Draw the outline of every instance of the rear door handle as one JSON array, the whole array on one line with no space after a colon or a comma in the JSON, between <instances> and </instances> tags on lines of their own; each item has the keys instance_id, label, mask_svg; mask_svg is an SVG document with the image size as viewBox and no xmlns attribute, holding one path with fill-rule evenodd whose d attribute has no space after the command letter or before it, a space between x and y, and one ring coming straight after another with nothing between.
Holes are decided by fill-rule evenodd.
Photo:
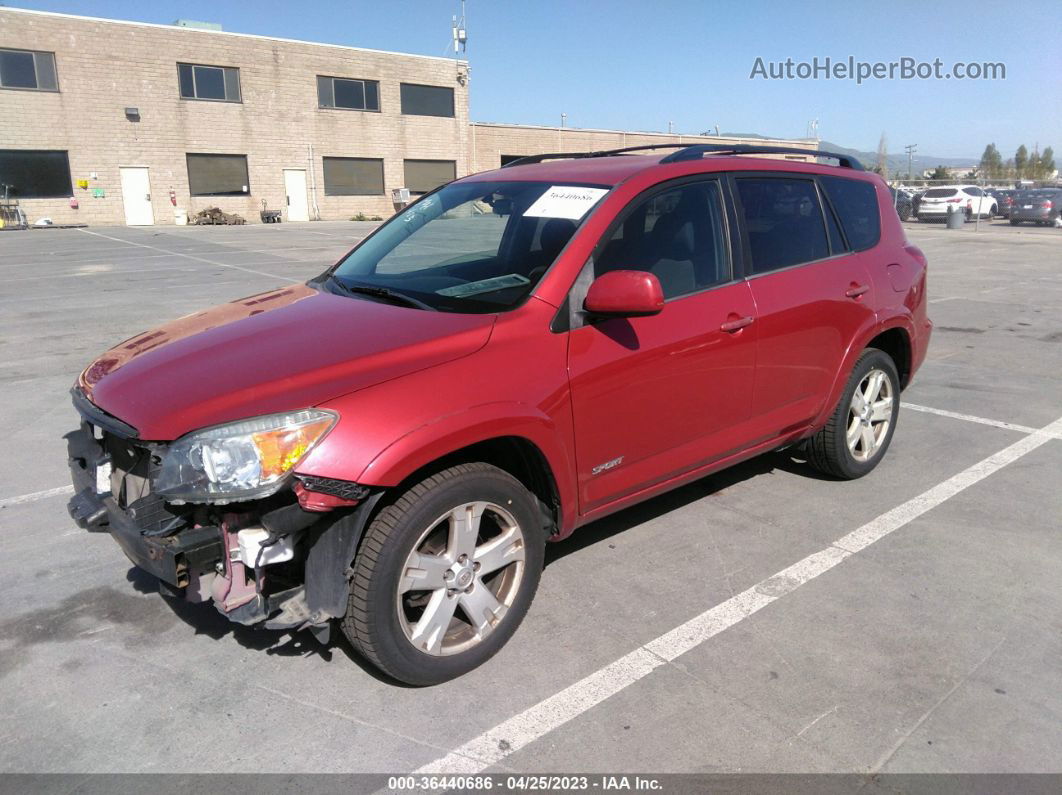
<instances>
[{"instance_id":1,"label":"rear door handle","mask_svg":"<svg viewBox=\"0 0 1062 795\"><path fill-rule=\"evenodd\" d=\"M725 322L721 324L720 329L722 331L732 333L752 324L754 322L754 318L750 316L747 316Z\"/></svg>"},{"instance_id":2,"label":"rear door handle","mask_svg":"<svg viewBox=\"0 0 1062 795\"><path fill-rule=\"evenodd\" d=\"M869 285L856 285L846 290L845 295L850 298L856 298L868 292L870 288Z\"/></svg>"}]
</instances>

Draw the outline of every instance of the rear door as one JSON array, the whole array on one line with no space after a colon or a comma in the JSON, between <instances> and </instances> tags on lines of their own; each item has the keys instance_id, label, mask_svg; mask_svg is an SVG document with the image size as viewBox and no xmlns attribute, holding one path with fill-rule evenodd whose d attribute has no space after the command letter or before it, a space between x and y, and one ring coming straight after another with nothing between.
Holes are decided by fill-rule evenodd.
<instances>
[{"instance_id":1,"label":"rear door","mask_svg":"<svg viewBox=\"0 0 1062 795\"><path fill-rule=\"evenodd\" d=\"M586 512L723 456L739 445L750 410L757 332L751 292L747 283L733 275L729 231L734 218L727 219L720 179L699 177L651 190L635 199L600 243L569 300L580 307L589 281L609 270L646 270L658 276L667 302L662 312L656 316L593 320L575 311L569 341L569 371L573 405L581 512Z\"/></svg>"},{"instance_id":2,"label":"rear door","mask_svg":"<svg viewBox=\"0 0 1062 795\"><path fill-rule=\"evenodd\" d=\"M806 427L820 412L848 347L860 329L875 319L872 282L863 258L846 239L829 201L825 200L818 180L810 175L746 173L733 177L750 271L748 282L756 305L759 344L751 410L755 431L752 442L765 440ZM852 233L864 245L880 236L880 213L872 184L843 179L843 184L829 184L834 206L851 201L854 194L869 195L873 210Z\"/></svg>"}]
</instances>

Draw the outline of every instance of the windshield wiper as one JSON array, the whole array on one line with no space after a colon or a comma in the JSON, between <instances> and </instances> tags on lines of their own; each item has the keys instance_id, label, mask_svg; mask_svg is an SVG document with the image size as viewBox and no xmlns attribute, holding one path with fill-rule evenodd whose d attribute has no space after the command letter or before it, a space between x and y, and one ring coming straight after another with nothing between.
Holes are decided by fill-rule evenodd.
<instances>
[{"instance_id":1,"label":"windshield wiper","mask_svg":"<svg viewBox=\"0 0 1062 795\"><path fill-rule=\"evenodd\" d=\"M330 281L346 294L363 295L384 299L398 305L403 305L427 311L438 311L436 308L415 298L389 288L375 285L348 285L333 276Z\"/></svg>"}]
</instances>

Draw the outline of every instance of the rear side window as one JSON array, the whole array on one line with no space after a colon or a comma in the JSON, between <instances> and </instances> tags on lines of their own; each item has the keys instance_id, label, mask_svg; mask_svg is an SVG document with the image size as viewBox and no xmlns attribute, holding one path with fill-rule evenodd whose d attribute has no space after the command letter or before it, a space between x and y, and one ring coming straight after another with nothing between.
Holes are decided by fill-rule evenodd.
<instances>
[{"instance_id":1,"label":"rear side window","mask_svg":"<svg viewBox=\"0 0 1062 795\"><path fill-rule=\"evenodd\" d=\"M814 182L809 180L782 178L740 178L736 181L743 210L750 248L753 273L757 274L826 258L830 254L823 214Z\"/></svg>"},{"instance_id":2,"label":"rear side window","mask_svg":"<svg viewBox=\"0 0 1062 795\"><path fill-rule=\"evenodd\" d=\"M880 238L880 215L875 187L871 183L839 177L822 177L821 181L828 198L839 218L851 249L858 251L868 249L876 245Z\"/></svg>"}]
</instances>

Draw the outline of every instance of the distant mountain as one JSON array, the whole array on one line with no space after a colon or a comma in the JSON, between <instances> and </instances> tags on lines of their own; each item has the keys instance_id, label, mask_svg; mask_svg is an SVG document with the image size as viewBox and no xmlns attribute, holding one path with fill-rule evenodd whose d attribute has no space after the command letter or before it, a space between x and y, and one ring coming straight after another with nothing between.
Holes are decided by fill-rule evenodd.
<instances>
[{"instance_id":1,"label":"distant mountain","mask_svg":"<svg viewBox=\"0 0 1062 795\"><path fill-rule=\"evenodd\" d=\"M955 167L962 166L976 166L979 162L979 158L954 158L925 155L916 152L911 161L913 173L917 174L927 169L932 169L939 165ZM876 151L867 151L848 148L823 140L820 144L820 149L855 156L866 168L871 168L877 165L878 156ZM899 154L891 152L887 155L888 168L890 172L900 171L905 173L909 165L906 154L901 149Z\"/></svg>"},{"instance_id":2,"label":"distant mountain","mask_svg":"<svg viewBox=\"0 0 1062 795\"><path fill-rule=\"evenodd\" d=\"M917 174L927 169L932 169L939 165L955 167L960 166L976 166L979 162L979 158L960 158L925 155L916 152L911 161L912 171ZM876 151L857 150L823 140L819 144L820 149L853 156L869 169L876 166L878 157ZM899 153L890 152L887 157L889 172L899 171L906 172L908 165L907 157L902 148ZM753 133L742 133L724 132L721 137L766 138L762 135Z\"/></svg>"}]
</instances>

